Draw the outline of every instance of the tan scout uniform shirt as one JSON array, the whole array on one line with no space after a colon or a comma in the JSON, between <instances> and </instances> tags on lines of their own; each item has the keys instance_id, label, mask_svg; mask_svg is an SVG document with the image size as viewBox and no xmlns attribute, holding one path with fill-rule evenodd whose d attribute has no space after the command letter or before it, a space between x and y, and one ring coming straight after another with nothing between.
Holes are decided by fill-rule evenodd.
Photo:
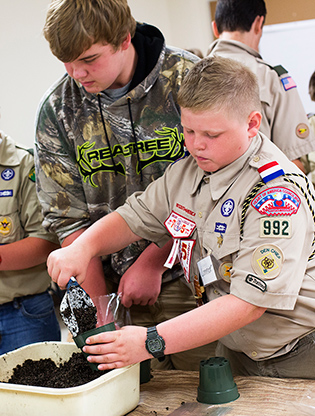
<instances>
[{"instance_id":1,"label":"tan scout uniform shirt","mask_svg":"<svg viewBox=\"0 0 315 416\"><path fill-rule=\"evenodd\" d=\"M267 309L263 316L253 323L225 337L220 341L233 350L242 351L255 360L259 360L282 354L293 347L299 338L315 328L315 261L308 259L311 254L314 235L314 223L310 207L314 210L315 205L306 189L306 179L295 165L288 160L279 149L263 135L257 135L245 154L228 166L210 175L199 168L191 156L170 166L164 176L149 186L143 194L139 193L130 197L125 205L117 210L127 222L134 233L161 246L173 235L175 228L184 234L188 228L192 233L181 239L179 255L191 285L198 271L197 262L211 253L212 262L217 278L206 289L209 300L230 293L243 300ZM286 173L266 183L262 182L258 169L275 160ZM247 198L256 184L256 190Z\"/></svg>"},{"instance_id":2,"label":"tan scout uniform shirt","mask_svg":"<svg viewBox=\"0 0 315 416\"><path fill-rule=\"evenodd\" d=\"M274 68L265 62L257 51L238 41L218 40L211 44L209 51L210 56L217 55L237 60L249 67L254 72L258 79L263 116L260 131L273 141L286 155L291 160L295 160L315 150L315 135L310 129L308 119L296 87L288 73L284 73L280 77ZM287 89L283 86L284 81Z\"/></svg>"},{"instance_id":3,"label":"tan scout uniform shirt","mask_svg":"<svg viewBox=\"0 0 315 416\"><path fill-rule=\"evenodd\" d=\"M15 242L28 237L34 237L46 240L57 242L54 236L46 231L41 225L42 219L41 209L36 194L34 164L33 156L26 150L16 145L14 141L9 137L0 132L0 245L0 256L1 254L1 245ZM25 270L9 271L0 271L0 304L11 301L16 297L35 294L43 292L49 287L51 281L46 269L46 264L42 264Z\"/></svg>"}]
</instances>

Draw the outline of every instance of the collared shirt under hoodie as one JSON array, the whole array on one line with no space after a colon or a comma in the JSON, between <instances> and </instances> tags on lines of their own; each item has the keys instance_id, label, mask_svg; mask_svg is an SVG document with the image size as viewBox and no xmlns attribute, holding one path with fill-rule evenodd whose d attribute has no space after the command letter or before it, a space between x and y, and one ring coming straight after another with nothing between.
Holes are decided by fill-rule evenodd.
<instances>
[{"instance_id":1,"label":"collared shirt under hoodie","mask_svg":"<svg viewBox=\"0 0 315 416\"><path fill-rule=\"evenodd\" d=\"M294 347L299 338L313 330L315 326L315 272L313 255L314 223L314 201L307 189L307 180L295 165L287 159L279 149L263 135L256 135L246 153L228 166L210 175L199 168L191 156L175 163L168 168L164 176L149 186L146 192L131 196L125 205L117 210L127 222L134 233L161 246L172 237L165 225L173 212L186 225L195 224L194 233L182 239L186 257L190 255L187 277L193 290L193 278L198 272L197 262L210 252L217 279L205 289L210 300L231 293L238 298L268 310L258 320L220 340L232 350L242 351L254 360L261 360L283 354ZM262 176L274 161L279 168L279 175L264 183Z\"/></svg>"}]
</instances>

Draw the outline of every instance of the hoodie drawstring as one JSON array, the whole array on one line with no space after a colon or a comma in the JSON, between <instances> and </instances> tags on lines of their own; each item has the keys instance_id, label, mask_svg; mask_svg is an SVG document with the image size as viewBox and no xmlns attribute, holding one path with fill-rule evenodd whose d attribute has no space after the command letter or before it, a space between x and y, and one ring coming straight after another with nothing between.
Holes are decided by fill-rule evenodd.
<instances>
[{"instance_id":1,"label":"hoodie drawstring","mask_svg":"<svg viewBox=\"0 0 315 416\"><path fill-rule=\"evenodd\" d=\"M140 177L141 183L143 180L143 176L139 151L137 144L137 138L134 126L131 109L131 99L128 95L127 99L129 114L131 124L136 151L138 163L140 173Z\"/></svg>"},{"instance_id":2,"label":"hoodie drawstring","mask_svg":"<svg viewBox=\"0 0 315 416\"><path fill-rule=\"evenodd\" d=\"M141 183L143 180L143 176L140 157L139 150L137 144L137 138L134 126L131 109L131 98L127 97L128 108L129 114L132 130L133 137L134 139L137 157L138 164L140 173L140 177ZM111 160L114 168L115 174L116 175L118 174L117 167L115 163L112 150L110 144L107 132L104 118L101 103L101 99L100 94L97 94L98 101L101 117L103 127L106 139L107 144L109 148Z\"/></svg>"},{"instance_id":3,"label":"hoodie drawstring","mask_svg":"<svg viewBox=\"0 0 315 416\"><path fill-rule=\"evenodd\" d=\"M101 117L102 122L105 135L107 143L110 153L111 160L114 168L115 174L116 175L118 174L116 165L114 159L108 136L106 128L105 122L101 105L101 101L100 94L97 94L98 101Z\"/></svg>"}]
</instances>

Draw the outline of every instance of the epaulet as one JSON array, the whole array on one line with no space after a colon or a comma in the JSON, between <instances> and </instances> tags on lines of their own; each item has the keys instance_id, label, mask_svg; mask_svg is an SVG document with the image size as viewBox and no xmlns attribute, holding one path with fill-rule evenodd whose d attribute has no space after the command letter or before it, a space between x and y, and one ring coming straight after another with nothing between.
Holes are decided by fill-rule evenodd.
<instances>
[{"instance_id":1,"label":"epaulet","mask_svg":"<svg viewBox=\"0 0 315 416\"><path fill-rule=\"evenodd\" d=\"M280 176L284 176L284 171L276 161L272 161L258 168L258 172L260 175L264 183L266 183Z\"/></svg>"},{"instance_id":2,"label":"epaulet","mask_svg":"<svg viewBox=\"0 0 315 416\"><path fill-rule=\"evenodd\" d=\"M172 163L172 165L181 160L184 159L190 155L189 151L187 150L186 150L183 156Z\"/></svg>"},{"instance_id":3,"label":"epaulet","mask_svg":"<svg viewBox=\"0 0 315 416\"><path fill-rule=\"evenodd\" d=\"M17 143L15 143L16 148L24 150L31 154L33 157L34 155L34 149L32 148L28 148L21 144Z\"/></svg>"},{"instance_id":4,"label":"epaulet","mask_svg":"<svg viewBox=\"0 0 315 416\"><path fill-rule=\"evenodd\" d=\"M283 66L279 65L271 67L276 71L279 76L281 76L288 73L288 72Z\"/></svg>"}]
</instances>

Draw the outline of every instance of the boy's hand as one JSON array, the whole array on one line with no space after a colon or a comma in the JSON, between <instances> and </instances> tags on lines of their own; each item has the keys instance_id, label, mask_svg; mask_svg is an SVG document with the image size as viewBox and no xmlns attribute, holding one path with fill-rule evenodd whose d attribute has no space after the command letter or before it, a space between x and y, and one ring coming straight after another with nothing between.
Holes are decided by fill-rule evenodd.
<instances>
[{"instance_id":1,"label":"boy's hand","mask_svg":"<svg viewBox=\"0 0 315 416\"><path fill-rule=\"evenodd\" d=\"M129 365L148 359L152 357L145 348L145 343L147 335L147 328L138 326L126 326L119 330L101 333L90 337L86 340L86 344L83 348L84 353L93 354L88 357L88 362L99 363L98 370L106 370L123 367Z\"/></svg>"},{"instance_id":2,"label":"boy's hand","mask_svg":"<svg viewBox=\"0 0 315 416\"><path fill-rule=\"evenodd\" d=\"M47 269L49 274L54 282L56 282L61 289L65 288L70 278L74 276L79 284L80 284L85 280L87 267L89 263L90 259L86 253L86 251L78 249L74 244L68 246L54 251L49 255L47 262Z\"/></svg>"},{"instance_id":3,"label":"boy's hand","mask_svg":"<svg viewBox=\"0 0 315 416\"><path fill-rule=\"evenodd\" d=\"M122 304L127 308L131 307L133 304L142 306L149 305L153 305L156 301L160 293L162 277L162 273L156 270L144 269L138 266L136 261L123 275L120 281L118 292L122 294L121 299Z\"/></svg>"}]
</instances>

